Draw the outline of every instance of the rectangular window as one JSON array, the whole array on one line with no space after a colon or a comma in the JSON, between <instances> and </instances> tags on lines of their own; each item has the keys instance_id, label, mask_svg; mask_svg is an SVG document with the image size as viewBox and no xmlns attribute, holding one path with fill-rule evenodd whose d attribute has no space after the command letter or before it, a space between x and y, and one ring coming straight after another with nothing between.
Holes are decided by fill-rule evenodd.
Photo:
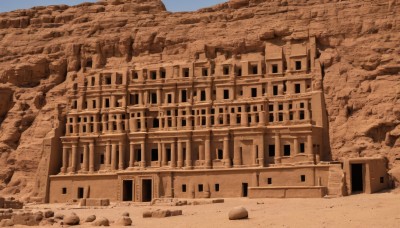
<instances>
[{"instance_id":1,"label":"rectangular window","mask_svg":"<svg viewBox=\"0 0 400 228\"><path fill-rule=\"evenodd\" d=\"M77 194L78 192L77 197L79 199L84 198L84 188L80 187L78 187L78 191Z\"/></svg>"},{"instance_id":2,"label":"rectangular window","mask_svg":"<svg viewBox=\"0 0 400 228\"><path fill-rule=\"evenodd\" d=\"M183 68L183 77L188 78L189 76L189 68Z\"/></svg>"},{"instance_id":3,"label":"rectangular window","mask_svg":"<svg viewBox=\"0 0 400 228\"><path fill-rule=\"evenodd\" d=\"M273 64L272 67L272 73L278 73L278 65L277 64Z\"/></svg>"},{"instance_id":4,"label":"rectangular window","mask_svg":"<svg viewBox=\"0 0 400 228\"><path fill-rule=\"evenodd\" d=\"M269 115L269 122L274 122L274 115L275 114L271 113Z\"/></svg>"},{"instance_id":5,"label":"rectangular window","mask_svg":"<svg viewBox=\"0 0 400 228\"><path fill-rule=\"evenodd\" d=\"M187 90L182 90L181 93L181 102L187 102Z\"/></svg>"},{"instance_id":6,"label":"rectangular window","mask_svg":"<svg viewBox=\"0 0 400 228\"><path fill-rule=\"evenodd\" d=\"M223 91L224 95L224 99L229 99L229 90L225 90Z\"/></svg>"},{"instance_id":7,"label":"rectangular window","mask_svg":"<svg viewBox=\"0 0 400 228\"><path fill-rule=\"evenodd\" d=\"M182 127L185 127L186 125L186 120L182 119L181 123Z\"/></svg>"},{"instance_id":8,"label":"rectangular window","mask_svg":"<svg viewBox=\"0 0 400 228\"><path fill-rule=\"evenodd\" d=\"M67 188L63 187L65 188L62 188L62 194L67 194Z\"/></svg>"},{"instance_id":9,"label":"rectangular window","mask_svg":"<svg viewBox=\"0 0 400 228\"><path fill-rule=\"evenodd\" d=\"M202 76L206 77L207 75L208 77L208 68L203 68L202 71Z\"/></svg>"},{"instance_id":10,"label":"rectangular window","mask_svg":"<svg viewBox=\"0 0 400 228\"><path fill-rule=\"evenodd\" d=\"M201 101L205 101L206 99L206 92L207 91L203 90L201 92Z\"/></svg>"},{"instance_id":11,"label":"rectangular window","mask_svg":"<svg viewBox=\"0 0 400 228\"><path fill-rule=\"evenodd\" d=\"M295 67L296 70L301 70L302 68L302 62L300 61L296 61L295 64L296 69Z\"/></svg>"},{"instance_id":12,"label":"rectangular window","mask_svg":"<svg viewBox=\"0 0 400 228\"><path fill-rule=\"evenodd\" d=\"M104 154L101 154L100 157L100 164L104 164L105 162L104 163L105 158Z\"/></svg>"},{"instance_id":13,"label":"rectangular window","mask_svg":"<svg viewBox=\"0 0 400 228\"><path fill-rule=\"evenodd\" d=\"M122 83L122 75L118 74L117 73L116 79L116 83L117 85L121 85Z\"/></svg>"},{"instance_id":14,"label":"rectangular window","mask_svg":"<svg viewBox=\"0 0 400 228\"><path fill-rule=\"evenodd\" d=\"M289 120L293 120L294 118L293 113L291 111L289 114Z\"/></svg>"},{"instance_id":15,"label":"rectangular window","mask_svg":"<svg viewBox=\"0 0 400 228\"><path fill-rule=\"evenodd\" d=\"M278 121L281 122L283 121L283 113L279 113L278 116Z\"/></svg>"},{"instance_id":16,"label":"rectangular window","mask_svg":"<svg viewBox=\"0 0 400 228\"><path fill-rule=\"evenodd\" d=\"M151 152L151 161L158 161L158 149L152 149Z\"/></svg>"},{"instance_id":17,"label":"rectangular window","mask_svg":"<svg viewBox=\"0 0 400 228\"><path fill-rule=\"evenodd\" d=\"M269 157L275 157L275 145L269 145L268 150L269 148Z\"/></svg>"},{"instance_id":18,"label":"rectangular window","mask_svg":"<svg viewBox=\"0 0 400 228\"><path fill-rule=\"evenodd\" d=\"M151 71L150 74L152 80L158 79L157 78L157 72L155 71Z\"/></svg>"},{"instance_id":19,"label":"rectangular window","mask_svg":"<svg viewBox=\"0 0 400 228\"><path fill-rule=\"evenodd\" d=\"M186 184L182 184L182 192L186 192L187 190Z\"/></svg>"},{"instance_id":20,"label":"rectangular window","mask_svg":"<svg viewBox=\"0 0 400 228\"><path fill-rule=\"evenodd\" d=\"M278 95L278 86L276 85L274 86L273 87L273 95L276 96Z\"/></svg>"},{"instance_id":21,"label":"rectangular window","mask_svg":"<svg viewBox=\"0 0 400 228\"><path fill-rule=\"evenodd\" d=\"M252 74L258 74L258 65L252 65L251 68Z\"/></svg>"},{"instance_id":22,"label":"rectangular window","mask_svg":"<svg viewBox=\"0 0 400 228\"><path fill-rule=\"evenodd\" d=\"M141 153L141 149L138 149L136 155L136 161L141 161L142 160Z\"/></svg>"},{"instance_id":23,"label":"rectangular window","mask_svg":"<svg viewBox=\"0 0 400 228\"><path fill-rule=\"evenodd\" d=\"M155 93L151 93L151 103L153 104L157 104L157 94Z\"/></svg>"},{"instance_id":24,"label":"rectangular window","mask_svg":"<svg viewBox=\"0 0 400 228\"><path fill-rule=\"evenodd\" d=\"M93 76L91 79L91 86L94 86L95 84L95 78Z\"/></svg>"},{"instance_id":25,"label":"rectangular window","mask_svg":"<svg viewBox=\"0 0 400 228\"><path fill-rule=\"evenodd\" d=\"M111 85L111 76L109 76L105 78L105 84L107 85Z\"/></svg>"},{"instance_id":26,"label":"rectangular window","mask_svg":"<svg viewBox=\"0 0 400 228\"><path fill-rule=\"evenodd\" d=\"M168 94L167 97L167 103L170 103L168 104L172 103L172 94Z\"/></svg>"},{"instance_id":27,"label":"rectangular window","mask_svg":"<svg viewBox=\"0 0 400 228\"><path fill-rule=\"evenodd\" d=\"M110 107L110 101L107 97L105 100L105 107L108 108Z\"/></svg>"},{"instance_id":28,"label":"rectangular window","mask_svg":"<svg viewBox=\"0 0 400 228\"><path fill-rule=\"evenodd\" d=\"M270 112L274 111L274 105L269 105L269 110Z\"/></svg>"},{"instance_id":29,"label":"rectangular window","mask_svg":"<svg viewBox=\"0 0 400 228\"><path fill-rule=\"evenodd\" d=\"M96 100L92 100L92 108L95 109L96 107Z\"/></svg>"},{"instance_id":30,"label":"rectangular window","mask_svg":"<svg viewBox=\"0 0 400 228\"><path fill-rule=\"evenodd\" d=\"M223 159L223 150L219 149L218 148L217 155L217 159L221 159L219 160Z\"/></svg>"},{"instance_id":31,"label":"rectangular window","mask_svg":"<svg viewBox=\"0 0 400 228\"><path fill-rule=\"evenodd\" d=\"M302 175L300 176L301 182L305 182L306 180L306 176L304 175Z\"/></svg>"},{"instance_id":32,"label":"rectangular window","mask_svg":"<svg viewBox=\"0 0 400 228\"><path fill-rule=\"evenodd\" d=\"M304 120L305 119L305 115L304 111L300 111L299 114L299 118L300 120Z\"/></svg>"},{"instance_id":33,"label":"rectangular window","mask_svg":"<svg viewBox=\"0 0 400 228\"><path fill-rule=\"evenodd\" d=\"M138 79L138 74L139 73L135 72L133 74L133 79Z\"/></svg>"},{"instance_id":34,"label":"rectangular window","mask_svg":"<svg viewBox=\"0 0 400 228\"><path fill-rule=\"evenodd\" d=\"M229 70L230 72L229 66L224 66L223 69L223 74L225 75L229 75Z\"/></svg>"},{"instance_id":35,"label":"rectangular window","mask_svg":"<svg viewBox=\"0 0 400 228\"><path fill-rule=\"evenodd\" d=\"M384 177L380 177L380 183L384 183Z\"/></svg>"},{"instance_id":36,"label":"rectangular window","mask_svg":"<svg viewBox=\"0 0 400 228\"><path fill-rule=\"evenodd\" d=\"M203 184L199 184L198 186L198 190L199 192L203 192Z\"/></svg>"},{"instance_id":37,"label":"rectangular window","mask_svg":"<svg viewBox=\"0 0 400 228\"><path fill-rule=\"evenodd\" d=\"M291 150L290 145L284 145L284 156L290 156L291 152Z\"/></svg>"},{"instance_id":38,"label":"rectangular window","mask_svg":"<svg viewBox=\"0 0 400 228\"><path fill-rule=\"evenodd\" d=\"M296 94L301 93L301 84L295 84L295 92Z\"/></svg>"},{"instance_id":39,"label":"rectangular window","mask_svg":"<svg viewBox=\"0 0 400 228\"><path fill-rule=\"evenodd\" d=\"M242 68L238 68L237 71L237 76L240 76L238 77L242 76Z\"/></svg>"},{"instance_id":40,"label":"rectangular window","mask_svg":"<svg viewBox=\"0 0 400 228\"><path fill-rule=\"evenodd\" d=\"M160 73L161 73L161 78L164 79L166 78L166 72L163 68Z\"/></svg>"},{"instance_id":41,"label":"rectangular window","mask_svg":"<svg viewBox=\"0 0 400 228\"><path fill-rule=\"evenodd\" d=\"M305 143L300 143L300 153L304 153L305 151Z\"/></svg>"},{"instance_id":42,"label":"rectangular window","mask_svg":"<svg viewBox=\"0 0 400 228\"><path fill-rule=\"evenodd\" d=\"M254 97L252 98L257 97L257 88L251 88L251 96Z\"/></svg>"},{"instance_id":43,"label":"rectangular window","mask_svg":"<svg viewBox=\"0 0 400 228\"><path fill-rule=\"evenodd\" d=\"M272 184L272 178L267 178L267 184L270 185Z\"/></svg>"},{"instance_id":44,"label":"rectangular window","mask_svg":"<svg viewBox=\"0 0 400 228\"><path fill-rule=\"evenodd\" d=\"M80 162L82 165L84 158L84 154L82 152L80 155Z\"/></svg>"},{"instance_id":45,"label":"rectangular window","mask_svg":"<svg viewBox=\"0 0 400 228\"><path fill-rule=\"evenodd\" d=\"M219 192L220 188L220 185L219 184L215 184L215 191L218 192Z\"/></svg>"},{"instance_id":46,"label":"rectangular window","mask_svg":"<svg viewBox=\"0 0 400 228\"><path fill-rule=\"evenodd\" d=\"M283 104L279 104L278 106L278 110L281 111L283 110Z\"/></svg>"}]
</instances>

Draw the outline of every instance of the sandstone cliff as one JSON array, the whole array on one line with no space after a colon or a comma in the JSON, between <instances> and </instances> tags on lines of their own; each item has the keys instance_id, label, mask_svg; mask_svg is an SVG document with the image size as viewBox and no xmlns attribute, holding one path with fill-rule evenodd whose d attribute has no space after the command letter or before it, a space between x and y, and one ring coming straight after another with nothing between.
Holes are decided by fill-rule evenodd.
<instances>
[{"instance_id":1,"label":"sandstone cliff","mask_svg":"<svg viewBox=\"0 0 400 228\"><path fill-rule=\"evenodd\" d=\"M42 159L46 157L42 150L43 139L52 135L57 130L62 131L66 104L65 93L71 89L74 81L79 79L86 66L90 66L93 71L103 68L119 68L142 62L156 62L180 59L192 59L201 51L211 55L220 48L235 53L243 53L263 50L265 41L282 42L288 39L316 36L322 67L324 71L324 89L330 128L330 142L333 159L339 160L344 157L384 155L389 158L391 167L396 165L396 158L400 158L400 2L395 0L234 0L195 12L185 13L169 13L160 0L112 0L95 3L87 3L72 7L63 5L57 6L40 7L0 14L0 194L13 195L24 198L34 194L35 178Z\"/></svg>"}]
</instances>

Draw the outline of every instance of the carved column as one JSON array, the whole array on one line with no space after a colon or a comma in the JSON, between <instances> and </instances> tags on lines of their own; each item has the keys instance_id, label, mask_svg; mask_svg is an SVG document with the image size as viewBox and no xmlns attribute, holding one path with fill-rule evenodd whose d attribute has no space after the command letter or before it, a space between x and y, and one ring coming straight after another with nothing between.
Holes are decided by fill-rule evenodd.
<instances>
[{"instance_id":1,"label":"carved column","mask_svg":"<svg viewBox=\"0 0 400 228\"><path fill-rule=\"evenodd\" d=\"M183 151L182 142L180 141L177 142L177 147L178 157L177 166L178 168L182 168L183 166Z\"/></svg>"},{"instance_id":2,"label":"carved column","mask_svg":"<svg viewBox=\"0 0 400 228\"><path fill-rule=\"evenodd\" d=\"M228 168L232 167L231 166L231 161L229 153L229 137L224 137L223 144L223 158L225 163L225 167Z\"/></svg>"},{"instance_id":3,"label":"carved column","mask_svg":"<svg viewBox=\"0 0 400 228\"><path fill-rule=\"evenodd\" d=\"M129 163L129 167L134 167L135 157L136 157L135 154L135 145L134 143L130 143L130 156Z\"/></svg>"},{"instance_id":4,"label":"carved column","mask_svg":"<svg viewBox=\"0 0 400 228\"><path fill-rule=\"evenodd\" d=\"M297 137L295 138L294 139L293 148L294 146L293 150L294 148L293 153L294 151L293 156L297 156L299 153L299 142Z\"/></svg>"},{"instance_id":5,"label":"carved column","mask_svg":"<svg viewBox=\"0 0 400 228\"><path fill-rule=\"evenodd\" d=\"M72 147L72 159L71 172L75 173L76 172L77 164L77 144L73 144Z\"/></svg>"},{"instance_id":6,"label":"carved column","mask_svg":"<svg viewBox=\"0 0 400 228\"><path fill-rule=\"evenodd\" d=\"M163 149L162 144L160 141L158 144L158 162L160 164L158 164L160 168L162 165L162 147Z\"/></svg>"},{"instance_id":7,"label":"carved column","mask_svg":"<svg viewBox=\"0 0 400 228\"><path fill-rule=\"evenodd\" d=\"M211 160L211 146L209 136L207 136L207 138L205 140L205 168L210 169L211 169L212 165Z\"/></svg>"},{"instance_id":8,"label":"carved column","mask_svg":"<svg viewBox=\"0 0 400 228\"><path fill-rule=\"evenodd\" d=\"M276 134L275 135L275 162L276 164L280 164L281 162L281 156L282 158L281 149L281 143L280 134L278 133Z\"/></svg>"},{"instance_id":9,"label":"carved column","mask_svg":"<svg viewBox=\"0 0 400 228\"><path fill-rule=\"evenodd\" d=\"M83 172L87 172L88 170L88 154L89 156L88 146L87 144L83 144L83 159L82 170Z\"/></svg>"},{"instance_id":10,"label":"carved column","mask_svg":"<svg viewBox=\"0 0 400 228\"><path fill-rule=\"evenodd\" d=\"M256 140L253 140L252 153L252 165L255 165L253 166L257 165L258 151L258 146L255 141Z\"/></svg>"},{"instance_id":11,"label":"carved column","mask_svg":"<svg viewBox=\"0 0 400 228\"><path fill-rule=\"evenodd\" d=\"M248 126L248 114L246 108L246 107L244 104L242 107L241 118L242 127L243 126Z\"/></svg>"},{"instance_id":12,"label":"carved column","mask_svg":"<svg viewBox=\"0 0 400 228\"><path fill-rule=\"evenodd\" d=\"M199 147L199 160L204 161L205 158L204 157L205 155L204 144L200 144Z\"/></svg>"},{"instance_id":13,"label":"carved column","mask_svg":"<svg viewBox=\"0 0 400 228\"><path fill-rule=\"evenodd\" d=\"M119 142L119 153L118 160L119 158L118 167L119 170L123 170L124 168L124 160L125 156L123 155L125 155L124 150L125 149L124 146L123 142Z\"/></svg>"},{"instance_id":14,"label":"carved column","mask_svg":"<svg viewBox=\"0 0 400 228\"><path fill-rule=\"evenodd\" d=\"M191 140L187 140L186 143L186 166L188 169L192 168L192 145Z\"/></svg>"},{"instance_id":15,"label":"carved column","mask_svg":"<svg viewBox=\"0 0 400 228\"><path fill-rule=\"evenodd\" d=\"M142 132L146 131L146 127L145 120L146 122L145 113L144 111L141 111L141 118L140 116L141 120L140 118L141 124L141 130Z\"/></svg>"},{"instance_id":16,"label":"carved column","mask_svg":"<svg viewBox=\"0 0 400 228\"><path fill-rule=\"evenodd\" d=\"M145 151L146 153L145 148L146 150L145 146L145 142L141 142L141 167L144 168L146 167L146 155Z\"/></svg>"},{"instance_id":17,"label":"carved column","mask_svg":"<svg viewBox=\"0 0 400 228\"><path fill-rule=\"evenodd\" d=\"M167 158L167 152L165 143L160 144L162 145L162 166L167 166L168 163Z\"/></svg>"},{"instance_id":18,"label":"carved column","mask_svg":"<svg viewBox=\"0 0 400 228\"><path fill-rule=\"evenodd\" d=\"M240 141L238 140L234 140L234 158L233 160L234 166L238 166L242 165L242 158L240 146Z\"/></svg>"},{"instance_id":19,"label":"carved column","mask_svg":"<svg viewBox=\"0 0 400 228\"><path fill-rule=\"evenodd\" d=\"M63 165L61 171L62 173L66 173L67 172L68 164L68 148L65 146L64 145L62 154L63 160Z\"/></svg>"},{"instance_id":20,"label":"carved column","mask_svg":"<svg viewBox=\"0 0 400 228\"><path fill-rule=\"evenodd\" d=\"M94 172L94 168L95 152L95 146L93 141L89 143L89 172L92 173Z\"/></svg>"},{"instance_id":21,"label":"carved column","mask_svg":"<svg viewBox=\"0 0 400 228\"><path fill-rule=\"evenodd\" d=\"M309 160L313 160L314 155L313 154L313 141L311 133L310 135L307 135L307 153Z\"/></svg>"},{"instance_id":22,"label":"carved column","mask_svg":"<svg viewBox=\"0 0 400 228\"><path fill-rule=\"evenodd\" d=\"M111 147L112 148L111 159L111 170L116 170L117 162L117 146L114 142Z\"/></svg>"},{"instance_id":23,"label":"carved column","mask_svg":"<svg viewBox=\"0 0 400 228\"><path fill-rule=\"evenodd\" d=\"M105 163L106 169L110 169L111 167L110 168L111 160L111 148L110 141L107 141L106 146L106 152Z\"/></svg>"},{"instance_id":24,"label":"carved column","mask_svg":"<svg viewBox=\"0 0 400 228\"><path fill-rule=\"evenodd\" d=\"M175 139L171 144L171 168L175 168L176 166L176 149L175 142L176 144Z\"/></svg>"},{"instance_id":25,"label":"carved column","mask_svg":"<svg viewBox=\"0 0 400 228\"><path fill-rule=\"evenodd\" d=\"M265 143L264 140L264 136L263 133L260 137L259 148L258 152L258 156L259 166L261 167L265 167L265 160L264 155L265 151L264 144Z\"/></svg>"}]
</instances>

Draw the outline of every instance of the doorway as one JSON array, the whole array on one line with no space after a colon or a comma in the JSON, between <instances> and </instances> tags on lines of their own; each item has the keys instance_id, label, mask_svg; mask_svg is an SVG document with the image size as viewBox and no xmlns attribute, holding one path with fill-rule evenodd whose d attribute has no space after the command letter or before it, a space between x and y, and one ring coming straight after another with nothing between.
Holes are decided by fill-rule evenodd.
<instances>
[{"instance_id":1,"label":"doorway","mask_svg":"<svg viewBox=\"0 0 400 228\"><path fill-rule=\"evenodd\" d=\"M151 202L152 200L152 180L150 179L145 179L143 180L142 181L142 202Z\"/></svg>"},{"instance_id":2,"label":"doorway","mask_svg":"<svg viewBox=\"0 0 400 228\"><path fill-rule=\"evenodd\" d=\"M133 201L133 180L124 180L123 183L123 201Z\"/></svg>"},{"instance_id":3,"label":"doorway","mask_svg":"<svg viewBox=\"0 0 400 228\"><path fill-rule=\"evenodd\" d=\"M247 197L248 195L248 183L242 183L242 197Z\"/></svg>"},{"instance_id":4,"label":"doorway","mask_svg":"<svg viewBox=\"0 0 400 228\"><path fill-rule=\"evenodd\" d=\"M351 164L351 179L352 193L359 193L364 191L363 184L363 164Z\"/></svg>"}]
</instances>

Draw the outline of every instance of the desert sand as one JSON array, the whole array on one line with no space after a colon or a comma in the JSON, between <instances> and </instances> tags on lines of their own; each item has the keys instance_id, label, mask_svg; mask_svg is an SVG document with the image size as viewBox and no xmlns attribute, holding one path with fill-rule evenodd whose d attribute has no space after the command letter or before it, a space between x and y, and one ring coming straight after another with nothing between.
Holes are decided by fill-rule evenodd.
<instances>
[{"instance_id":1,"label":"desert sand","mask_svg":"<svg viewBox=\"0 0 400 228\"><path fill-rule=\"evenodd\" d=\"M80 208L75 205L56 204L30 205L26 206L34 211L52 209L56 213L60 213L67 215L74 211L83 220L90 215L96 214L97 218L104 217L108 218L110 221L114 221L121 217L122 213L129 212L133 222L133 226L142 228L173 227L182 227L189 228L206 227L210 228L215 227L221 228L246 227L363 227L397 227L400 220L400 195L392 192L385 192L371 195L365 194L361 194L337 198L297 199L259 199L233 198L225 199L225 203L219 204L214 204L178 206L153 206L143 203L138 204L120 203L117 204L113 203L110 207L98 209L90 208ZM142 218L142 213L149 209L178 209L183 210L183 215L174 217L162 218ZM232 221L228 219L228 211L236 206L243 206L249 211L249 219ZM82 226L89 227L92 225L83 223Z\"/></svg>"}]
</instances>

